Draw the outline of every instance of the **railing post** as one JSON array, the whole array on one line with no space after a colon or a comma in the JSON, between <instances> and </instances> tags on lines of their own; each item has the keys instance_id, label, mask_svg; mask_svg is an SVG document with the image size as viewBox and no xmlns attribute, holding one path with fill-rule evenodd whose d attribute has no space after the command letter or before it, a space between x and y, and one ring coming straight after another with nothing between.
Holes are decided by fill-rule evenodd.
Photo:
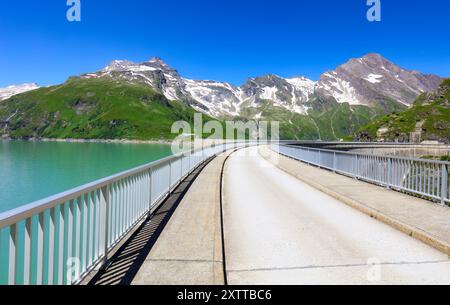
<instances>
[{"instance_id":1,"label":"railing post","mask_svg":"<svg viewBox=\"0 0 450 305\"><path fill-rule=\"evenodd\" d=\"M65 278L64 272L65 268L64 253L65 235L66 211L66 207L64 203L60 205L59 218L59 234L58 257L58 267L57 284L60 285L64 285L64 276ZM92 255L92 248L91 250L91 257Z\"/></svg>"},{"instance_id":2,"label":"railing post","mask_svg":"<svg viewBox=\"0 0 450 305\"><path fill-rule=\"evenodd\" d=\"M151 167L149 170L149 203L148 216L150 219L152 207L152 185L153 171Z\"/></svg>"},{"instance_id":3,"label":"railing post","mask_svg":"<svg viewBox=\"0 0 450 305\"><path fill-rule=\"evenodd\" d=\"M49 227L49 241L48 246L49 244L48 259L48 284L52 286L55 282L54 266L55 262L55 254L56 250L55 248L56 242L55 238L56 236L55 232L56 232L57 219L56 208L51 208L50 210Z\"/></svg>"},{"instance_id":4,"label":"railing post","mask_svg":"<svg viewBox=\"0 0 450 305\"><path fill-rule=\"evenodd\" d=\"M181 184L183 177L183 155L181 155L180 160L180 176L179 183Z\"/></svg>"},{"instance_id":5,"label":"railing post","mask_svg":"<svg viewBox=\"0 0 450 305\"><path fill-rule=\"evenodd\" d=\"M319 149L318 154L318 160L317 164L320 169L321 167L321 152Z\"/></svg>"},{"instance_id":6,"label":"railing post","mask_svg":"<svg viewBox=\"0 0 450 305\"><path fill-rule=\"evenodd\" d=\"M172 172L172 163L170 159L169 162L169 180L168 195L169 197L171 194L171 188Z\"/></svg>"},{"instance_id":7,"label":"railing post","mask_svg":"<svg viewBox=\"0 0 450 305\"><path fill-rule=\"evenodd\" d=\"M36 263L37 261L36 280L36 285L44 285L44 268L45 254L44 256L45 248L45 244L47 243L45 239L45 219L44 212L38 214L37 238L37 258ZM69 259L73 257L73 251L70 251Z\"/></svg>"},{"instance_id":8,"label":"railing post","mask_svg":"<svg viewBox=\"0 0 450 305\"><path fill-rule=\"evenodd\" d=\"M205 157L205 150L204 143L204 139L202 139L202 163L204 161Z\"/></svg>"},{"instance_id":9,"label":"railing post","mask_svg":"<svg viewBox=\"0 0 450 305\"><path fill-rule=\"evenodd\" d=\"M355 179L354 169L355 167L355 156L357 155L352 155L354 154L350 155L348 156L350 156L350 160L351 160L349 165L348 166L347 173L348 171L349 175Z\"/></svg>"},{"instance_id":10,"label":"railing post","mask_svg":"<svg viewBox=\"0 0 450 305\"><path fill-rule=\"evenodd\" d=\"M18 247L18 228L17 224L14 224L10 226L9 238L9 259L8 284L11 285L16 285L17 283L17 269Z\"/></svg>"},{"instance_id":11,"label":"railing post","mask_svg":"<svg viewBox=\"0 0 450 305\"><path fill-rule=\"evenodd\" d=\"M33 216L25 220L25 224L24 249L24 261L23 280L23 284L26 285L31 285L32 255L32 242L33 238L32 234L33 228Z\"/></svg>"},{"instance_id":12,"label":"railing post","mask_svg":"<svg viewBox=\"0 0 450 305\"><path fill-rule=\"evenodd\" d=\"M189 158L189 167L187 175L189 175L191 173L192 165L191 158L192 160L192 151L191 151L188 158Z\"/></svg>"},{"instance_id":13,"label":"railing post","mask_svg":"<svg viewBox=\"0 0 450 305\"><path fill-rule=\"evenodd\" d=\"M392 170L392 160L393 159L389 158L387 160L387 172L386 183L386 187L388 190L391 188L392 180L391 182Z\"/></svg>"},{"instance_id":14,"label":"railing post","mask_svg":"<svg viewBox=\"0 0 450 305\"><path fill-rule=\"evenodd\" d=\"M442 182L441 189L441 203L444 207L445 206L445 202L447 198L448 192L448 167L446 164L442 164L442 175L441 184Z\"/></svg>"},{"instance_id":15,"label":"railing post","mask_svg":"<svg viewBox=\"0 0 450 305\"><path fill-rule=\"evenodd\" d=\"M108 183L108 185L102 188L101 190L104 207L104 212L105 216L104 223L104 238L103 242L104 252L102 266L104 268L108 267L106 266L108 259L108 249L109 227L109 220L110 198L110 186Z\"/></svg>"},{"instance_id":16,"label":"railing post","mask_svg":"<svg viewBox=\"0 0 450 305\"><path fill-rule=\"evenodd\" d=\"M336 152L333 152L333 173L336 173L337 166L336 161L337 163L336 156Z\"/></svg>"}]
</instances>

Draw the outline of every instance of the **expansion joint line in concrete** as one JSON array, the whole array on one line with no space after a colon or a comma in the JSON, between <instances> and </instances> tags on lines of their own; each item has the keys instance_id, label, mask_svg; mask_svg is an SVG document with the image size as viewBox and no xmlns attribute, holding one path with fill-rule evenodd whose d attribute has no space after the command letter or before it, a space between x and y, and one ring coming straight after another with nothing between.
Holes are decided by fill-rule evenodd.
<instances>
[{"instance_id":1,"label":"expansion joint line in concrete","mask_svg":"<svg viewBox=\"0 0 450 305\"><path fill-rule=\"evenodd\" d=\"M251 269L229 270L227 272L234 273L257 272L283 271L299 270L316 269L324 269L345 268L362 267L366 267L369 265L366 263L362 263L358 264L324 265L297 266L289 267L260 268ZM397 266L420 265L445 264L450 263L448 260L439 260L437 261L419 261L405 262L401 261L397 262L383 262L376 264L379 266Z\"/></svg>"},{"instance_id":2,"label":"expansion joint line in concrete","mask_svg":"<svg viewBox=\"0 0 450 305\"><path fill-rule=\"evenodd\" d=\"M224 221L223 200L223 194L224 172L226 163L229 158L230 155L225 158L225 159L222 165L220 176L220 220L221 232L222 254L222 262L224 281L224 285L228 285L227 271L226 262L225 238L224 225Z\"/></svg>"},{"instance_id":3,"label":"expansion joint line in concrete","mask_svg":"<svg viewBox=\"0 0 450 305\"><path fill-rule=\"evenodd\" d=\"M228 280L227 271L226 260L225 239L224 217L223 200L223 191L224 179L225 167L227 162L232 155L243 148L239 148L241 149L236 149L226 157L222 165L220 177L220 216L221 228L222 250L222 258L224 281L224 285L228 285Z\"/></svg>"}]
</instances>

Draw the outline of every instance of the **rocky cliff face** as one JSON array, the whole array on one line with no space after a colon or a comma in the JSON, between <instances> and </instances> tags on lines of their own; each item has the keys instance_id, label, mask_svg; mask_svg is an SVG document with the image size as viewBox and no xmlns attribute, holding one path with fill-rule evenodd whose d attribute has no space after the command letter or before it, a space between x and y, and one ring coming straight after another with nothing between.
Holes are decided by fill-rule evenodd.
<instances>
[{"instance_id":1,"label":"rocky cliff face","mask_svg":"<svg viewBox=\"0 0 450 305\"><path fill-rule=\"evenodd\" d=\"M380 104L384 106L388 100L401 103L409 107L419 95L425 92L436 90L444 79L434 75L428 75L415 71L411 71L404 69L382 57L380 54L370 54L362 58L354 59L332 71L323 74L317 85L317 91L326 96L332 96L338 103L348 103L352 105L363 105Z\"/></svg>"}]
</instances>

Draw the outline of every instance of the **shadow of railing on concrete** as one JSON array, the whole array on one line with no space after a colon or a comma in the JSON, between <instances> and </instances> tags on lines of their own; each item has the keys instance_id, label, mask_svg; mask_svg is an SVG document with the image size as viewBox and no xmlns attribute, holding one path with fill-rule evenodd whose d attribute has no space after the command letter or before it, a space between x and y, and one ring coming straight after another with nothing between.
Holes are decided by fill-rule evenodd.
<instances>
[{"instance_id":1,"label":"shadow of railing on concrete","mask_svg":"<svg viewBox=\"0 0 450 305\"><path fill-rule=\"evenodd\" d=\"M111 258L108 263L106 268L100 271L89 281L88 285L130 285L145 261L158 239L160 235L183 198L190 187L202 170L211 161L209 160L198 168L177 187L172 194L150 218L145 220L131 236L118 250Z\"/></svg>"}]
</instances>

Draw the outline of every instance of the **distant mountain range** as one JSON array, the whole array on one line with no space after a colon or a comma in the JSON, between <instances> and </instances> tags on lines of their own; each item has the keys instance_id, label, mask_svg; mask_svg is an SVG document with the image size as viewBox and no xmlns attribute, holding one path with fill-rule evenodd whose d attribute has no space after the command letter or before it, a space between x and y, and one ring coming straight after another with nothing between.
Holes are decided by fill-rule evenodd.
<instances>
[{"instance_id":1,"label":"distant mountain range","mask_svg":"<svg viewBox=\"0 0 450 305\"><path fill-rule=\"evenodd\" d=\"M309 109L314 108L314 101L321 98L327 98L335 101L340 104L347 103L351 105L371 105L376 104L384 106L388 102L396 102L409 107L421 93L436 90L441 83L443 79L435 75L428 75L415 71L410 71L402 68L389 61L378 54L371 54L359 59L354 59L332 71L324 73L318 82L303 77L285 78L270 74L265 76L250 79L239 88L229 83L200 80L192 80L184 78L174 69L159 58L155 58L147 62L137 64L129 61L114 61L101 71L84 75L80 78L91 78L108 77L133 83L140 83L148 85L163 94L170 100L186 101L196 108L214 117L240 116L246 108L256 108L266 101L272 101L274 106L280 107L295 113L306 115Z\"/></svg>"},{"instance_id":2,"label":"distant mountain range","mask_svg":"<svg viewBox=\"0 0 450 305\"><path fill-rule=\"evenodd\" d=\"M4 88L0 88L0 101L5 100L15 95L29 91L34 90L39 88L38 84L32 83L24 83L26 84L7 86L9 87Z\"/></svg>"},{"instance_id":3,"label":"distant mountain range","mask_svg":"<svg viewBox=\"0 0 450 305\"><path fill-rule=\"evenodd\" d=\"M304 77L285 78L271 74L250 79L240 87L228 83L205 80L193 80L184 78L173 68L158 57L139 64L124 60L116 60L100 71L70 78L66 84L48 88L45 96L39 97L34 93L35 99L41 98L48 99L52 97L53 88L57 91L74 83L86 85L100 83L113 91L113 86L136 86L149 89L163 97L169 102L177 101L187 107L221 120L241 118L247 120L277 120L281 122L281 137L288 139L311 139L334 140L343 138L376 119L393 112L400 112L410 107L418 96L424 93L435 91L443 81L441 77L404 69L377 54L369 54L361 58L351 60L334 71L325 72L317 82ZM21 94L15 96L0 103L0 135L7 136L15 135L10 129L13 120L20 120L20 111L17 106L24 102L31 95ZM25 136L34 137L41 137L40 132L30 130ZM59 100L62 106L68 100L72 100L76 97L67 95ZM78 97L80 104L93 102L92 98ZM57 108L47 110L50 116L58 112ZM69 132L63 136L78 136ZM38 86L27 86L28 91ZM27 122L22 122L23 127L27 129ZM33 100L37 106L40 100ZM121 136L132 136L125 133ZM73 95L78 95L74 90ZM48 124L53 124L49 119Z\"/></svg>"}]
</instances>

